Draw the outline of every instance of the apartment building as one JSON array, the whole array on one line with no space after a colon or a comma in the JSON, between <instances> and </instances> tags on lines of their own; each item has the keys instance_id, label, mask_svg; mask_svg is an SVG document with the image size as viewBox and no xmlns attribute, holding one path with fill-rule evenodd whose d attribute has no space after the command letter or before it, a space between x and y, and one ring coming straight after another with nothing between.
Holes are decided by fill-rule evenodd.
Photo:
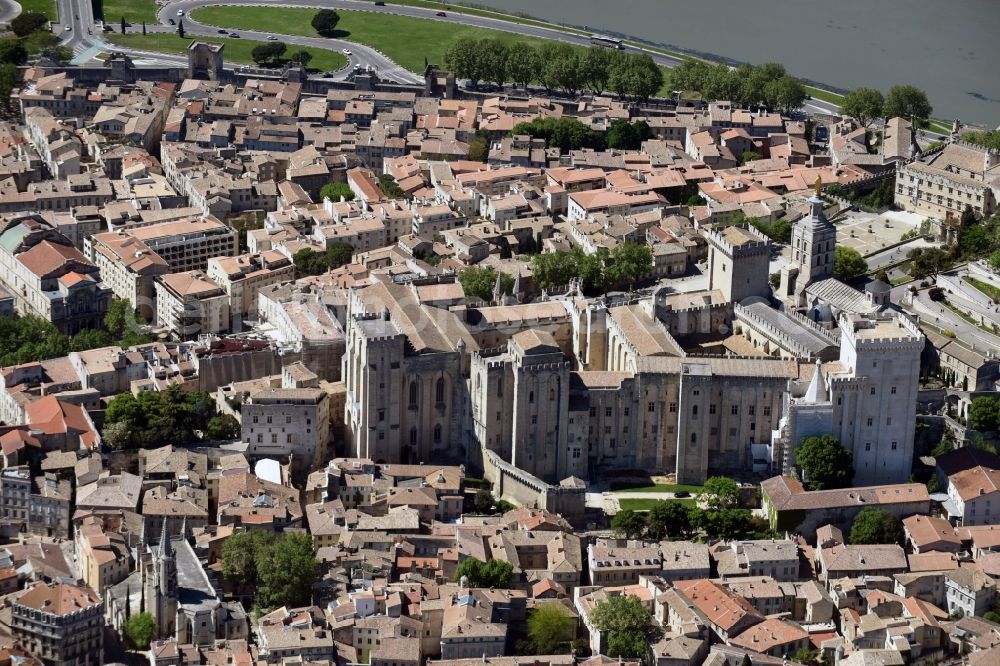
<instances>
[{"instance_id":1,"label":"apartment building","mask_svg":"<svg viewBox=\"0 0 1000 666\"><path fill-rule=\"evenodd\" d=\"M170 221L130 228L127 233L163 259L167 264L171 273L195 270L204 271L210 258L235 255L238 246L237 239L237 232L211 215Z\"/></svg>"},{"instance_id":2,"label":"apartment building","mask_svg":"<svg viewBox=\"0 0 1000 666\"><path fill-rule=\"evenodd\" d=\"M90 516L83 519L77 531L75 542L77 556L84 583L100 594L104 593L105 589L125 579L129 573L130 554L124 538L120 533L105 530L101 519L96 516Z\"/></svg>"},{"instance_id":3,"label":"apartment building","mask_svg":"<svg viewBox=\"0 0 1000 666\"><path fill-rule=\"evenodd\" d=\"M21 314L33 314L52 322L60 331L70 334L83 330L101 327L104 314L110 302L112 293L100 280L99 268L92 263L48 222L37 215L15 216L0 226L0 282L15 299L15 310Z\"/></svg>"},{"instance_id":4,"label":"apartment building","mask_svg":"<svg viewBox=\"0 0 1000 666\"><path fill-rule=\"evenodd\" d=\"M47 584L37 583L12 603L11 631L15 639L30 652L42 659L47 666L101 666L104 662L103 640L104 624L104 605L100 596L89 587L61 582Z\"/></svg>"},{"instance_id":5,"label":"apartment building","mask_svg":"<svg viewBox=\"0 0 1000 666\"><path fill-rule=\"evenodd\" d=\"M228 330L230 323L229 297L219 285L212 281L200 270L191 270L162 276L155 284L156 302L156 324L165 328L182 339L188 339L203 333L220 333Z\"/></svg>"},{"instance_id":6,"label":"apartment building","mask_svg":"<svg viewBox=\"0 0 1000 666\"><path fill-rule=\"evenodd\" d=\"M120 230L115 232L102 233L87 237L84 242L84 248L87 258L95 263L99 269L103 281L112 291L116 297L129 302L134 310L147 320L153 320L155 316L155 295L154 284L157 277L165 275L170 269L169 264L143 242L131 235Z\"/></svg>"},{"instance_id":7,"label":"apartment building","mask_svg":"<svg viewBox=\"0 0 1000 666\"><path fill-rule=\"evenodd\" d=\"M276 250L268 250L257 254L244 254L232 257L226 256L210 258L207 263L207 277L220 286L229 298L229 307L232 320L230 329L234 331L241 330L242 318L256 314L258 294L263 287L293 280L295 269L291 261L283 254Z\"/></svg>"}]
</instances>

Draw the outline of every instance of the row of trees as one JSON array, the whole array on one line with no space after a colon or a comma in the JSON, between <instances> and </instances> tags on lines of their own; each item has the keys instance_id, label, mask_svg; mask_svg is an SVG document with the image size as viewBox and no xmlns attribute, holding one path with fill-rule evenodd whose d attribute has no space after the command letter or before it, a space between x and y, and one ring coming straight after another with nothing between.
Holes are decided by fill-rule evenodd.
<instances>
[{"instance_id":1,"label":"row of trees","mask_svg":"<svg viewBox=\"0 0 1000 666\"><path fill-rule=\"evenodd\" d=\"M254 47L251 52L251 57L256 65L263 67L279 67L289 63L299 64L306 68L314 57L307 49L299 49L286 56L289 47L282 41L269 41Z\"/></svg>"},{"instance_id":2,"label":"row of trees","mask_svg":"<svg viewBox=\"0 0 1000 666\"><path fill-rule=\"evenodd\" d=\"M470 588L488 588L509 589L512 584L513 567L509 562L494 559L484 562L474 557L470 557L463 560L456 569L454 579L457 583L465 577Z\"/></svg>"},{"instance_id":3,"label":"row of trees","mask_svg":"<svg viewBox=\"0 0 1000 666\"><path fill-rule=\"evenodd\" d=\"M774 110L780 110L787 113L801 108L807 97L807 91L801 82L787 74L783 66L776 63L767 63L760 65L745 64L735 68L722 64L712 64L698 60L687 60L670 71L669 82L672 89L683 92L697 92L707 101L728 100L739 106L746 107L761 105Z\"/></svg>"},{"instance_id":4,"label":"row of trees","mask_svg":"<svg viewBox=\"0 0 1000 666\"><path fill-rule=\"evenodd\" d=\"M102 436L105 444L116 450L160 447L169 444L189 444L200 440L199 433L207 440L235 439L240 433L239 423L232 416L217 414L214 402L209 394L204 392L184 392L175 384L165 391L145 391L135 395L130 392L119 394L110 402L106 411Z\"/></svg>"},{"instance_id":5,"label":"row of trees","mask_svg":"<svg viewBox=\"0 0 1000 666\"><path fill-rule=\"evenodd\" d=\"M544 290L565 285L573 278L580 277L585 295L596 295L605 293L612 287L627 284L634 289L635 282L649 274L653 267L652 252L648 245L631 241L625 241L609 251L605 248L599 248L595 254L589 256L578 247L568 251L558 251L534 255L531 260L532 272L538 286Z\"/></svg>"},{"instance_id":6,"label":"row of trees","mask_svg":"<svg viewBox=\"0 0 1000 666\"><path fill-rule=\"evenodd\" d=\"M480 39L464 38L455 42L445 53L444 64L460 78L468 79L474 87L481 82L491 82L501 87L506 81L525 88L532 83L541 84L548 91L561 90L572 96L586 89L598 94L610 89L621 97L630 96L643 99L651 97L663 86L664 76L659 66L647 54L629 54L596 46L585 49L558 42L546 42L537 48L523 43L509 45L498 39Z\"/></svg>"},{"instance_id":7,"label":"row of trees","mask_svg":"<svg viewBox=\"0 0 1000 666\"><path fill-rule=\"evenodd\" d=\"M128 301L114 299L105 316L104 322L107 330L89 329L70 336L60 332L51 322L33 315L0 318L0 365L4 366L39 361L62 356L74 351L82 351L117 344L124 347L150 342L153 338L144 331L144 323L135 315Z\"/></svg>"},{"instance_id":8,"label":"row of trees","mask_svg":"<svg viewBox=\"0 0 1000 666\"><path fill-rule=\"evenodd\" d=\"M350 263L353 255L353 246L346 243L333 243L328 245L324 252L318 252L308 248L299 249L293 256L293 262L298 276L309 276L322 274Z\"/></svg>"},{"instance_id":9,"label":"row of trees","mask_svg":"<svg viewBox=\"0 0 1000 666\"><path fill-rule=\"evenodd\" d=\"M751 511L740 507L740 489L738 484L730 478L718 476L708 479L696 497L694 504L675 500L666 500L654 503L647 513L626 509L617 513L612 521L612 530L628 539L643 538L654 541L675 537L687 538L699 532L723 539L746 538L767 538L771 533L767 521L753 515Z\"/></svg>"},{"instance_id":10,"label":"row of trees","mask_svg":"<svg viewBox=\"0 0 1000 666\"><path fill-rule=\"evenodd\" d=\"M0 38L0 110L9 112L13 109L10 95L19 82L17 66L25 64L31 56L43 56L59 62L66 62L74 56L72 50L60 45L59 37L49 31L47 16L38 12L26 11L11 20L9 25L12 35Z\"/></svg>"},{"instance_id":11,"label":"row of trees","mask_svg":"<svg viewBox=\"0 0 1000 666\"><path fill-rule=\"evenodd\" d=\"M261 530L250 530L235 533L224 543L222 556L223 574L238 586L240 593L253 595L253 608L257 613L267 612L280 606L297 607L307 605L312 602L312 589L319 576L320 567L310 535L306 533L286 533L281 536Z\"/></svg>"},{"instance_id":12,"label":"row of trees","mask_svg":"<svg viewBox=\"0 0 1000 666\"><path fill-rule=\"evenodd\" d=\"M576 118L568 117L550 118L536 118L529 122L521 122L512 129L511 135L529 135L535 138L543 138L549 147L557 147L563 152L588 148L596 150L612 149L627 150L635 150L641 147L642 142L652 137L652 133L646 121L629 122L621 119L614 120L610 123L606 132L596 131ZM470 149L470 159L474 158Z\"/></svg>"},{"instance_id":13,"label":"row of trees","mask_svg":"<svg viewBox=\"0 0 1000 666\"><path fill-rule=\"evenodd\" d=\"M494 291L498 274L496 270L472 267L461 271L458 276L458 281L462 285L464 293L467 298L475 298L489 302L493 300ZM514 278L504 273L500 273L501 283L501 290L504 295L508 295L512 293L514 282Z\"/></svg>"},{"instance_id":14,"label":"row of trees","mask_svg":"<svg viewBox=\"0 0 1000 666\"><path fill-rule=\"evenodd\" d=\"M877 119L899 117L909 118L919 124L924 123L930 116L933 110L924 91L912 85L897 85L890 88L886 96L876 89L868 87L859 87L846 94L840 104L842 113L852 118L862 127L868 127Z\"/></svg>"}]
</instances>

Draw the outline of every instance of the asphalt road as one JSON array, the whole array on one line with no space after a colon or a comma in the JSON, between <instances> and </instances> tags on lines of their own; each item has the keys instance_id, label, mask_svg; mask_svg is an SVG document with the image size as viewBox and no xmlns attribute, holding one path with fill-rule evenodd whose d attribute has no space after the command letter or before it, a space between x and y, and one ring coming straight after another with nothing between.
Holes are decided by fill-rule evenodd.
<instances>
[{"instance_id":1,"label":"asphalt road","mask_svg":"<svg viewBox=\"0 0 1000 666\"><path fill-rule=\"evenodd\" d=\"M229 30L239 34L240 38L264 41L272 34L287 44L298 46L329 49L339 51L346 49L350 51L348 68L338 73L341 78L347 75L354 66L374 69L380 77L403 83L423 83L423 77L399 66L387 57L372 48L344 40L286 35L246 30ZM165 5L158 13L159 21L171 31L177 30L167 22L171 19L175 21L183 18L186 35L193 35L222 37L218 27L206 25L195 21L190 15L191 11L200 7L215 6L220 4L206 0L182 0ZM274 6L273 2L250 0L242 0L232 4L249 5ZM322 5L324 0L315 0L315 4ZM177 11L184 11L184 17L178 16Z\"/></svg>"},{"instance_id":2,"label":"asphalt road","mask_svg":"<svg viewBox=\"0 0 1000 666\"><path fill-rule=\"evenodd\" d=\"M458 7L448 10L445 17L436 16L438 9L393 5L380 6L355 0L305 0L299 5L283 4L279 6L302 6L380 12L506 31L539 38L556 40L583 46L589 46L589 37L538 26L520 24L497 18L463 14ZM135 57L167 63L184 63L185 57L105 45L94 23L90 0L58 0L60 20L53 29L63 35L63 44L73 49L78 55L77 62L92 60L100 51L113 49L129 53ZM287 44L308 47L350 51L349 66L337 74L335 78L343 78L356 66L373 69L383 78L405 83L418 83L423 80L418 74L404 69L376 50L366 46L343 40L283 35L274 35ZM180 0L166 5L157 13L161 26L146 26L151 31L173 31L177 29L168 23L169 19L178 20L177 11L184 10L185 32L193 36L220 37L219 28L200 24L191 19L190 12L196 8L220 5L212 0ZM681 62L679 58L640 48L627 46L625 52L646 52L659 64L672 68ZM817 113L836 113L837 106L820 100L809 100L805 106L806 110ZM21 10L12 0L0 0L0 20L12 18ZM275 7L275 0L240 0L230 4ZM269 33L237 30L242 38L266 40Z\"/></svg>"}]
</instances>

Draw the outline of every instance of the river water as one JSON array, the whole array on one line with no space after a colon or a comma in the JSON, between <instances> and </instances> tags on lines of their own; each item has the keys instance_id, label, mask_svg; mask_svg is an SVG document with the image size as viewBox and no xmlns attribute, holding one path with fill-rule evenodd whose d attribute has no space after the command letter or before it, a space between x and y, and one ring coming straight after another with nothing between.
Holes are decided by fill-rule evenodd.
<instances>
[{"instance_id":1,"label":"river water","mask_svg":"<svg viewBox=\"0 0 1000 666\"><path fill-rule=\"evenodd\" d=\"M842 89L866 85L886 90L896 83L912 83L926 91L934 108L935 117L994 125L1000 124L1000 0L613 0L478 0L483 3L508 12L523 12L541 19L634 37L705 54L712 54L744 62L780 61L794 75Z\"/></svg>"}]
</instances>

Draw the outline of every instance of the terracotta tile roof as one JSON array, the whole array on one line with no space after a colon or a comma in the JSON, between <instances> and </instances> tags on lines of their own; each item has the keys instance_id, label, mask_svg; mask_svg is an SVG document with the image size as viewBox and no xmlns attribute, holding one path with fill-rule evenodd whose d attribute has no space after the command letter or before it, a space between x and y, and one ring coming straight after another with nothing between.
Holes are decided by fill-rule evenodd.
<instances>
[{"instance_id":1,"label":"terracotta tile roof","mask_svg":"<svg viewBox=\"0 0 1000 666\"><path fill-rule=\"evenodd\" d=\"M731 644L759 652L764 652L777 647L797 642L807 638L809 634L798 625L792 622L775 618L769 618L748 629L735 638L730 640Z\"/></svg>"},{"instance_id":2,"label":"terracotta tile roof","mask_svg":"<svg viewBox=\"0 0 1000 666\"><path fill-rule=\"evenodd\" d=\"M15 603L27 607L61 616L84 609L90 608L101 603L101 597L88 586L79 586L61 583L50 585L38 584L19 597Z\"/></svg>"},{"instance_id":3,"label":"terracotta tile roof","mask_svg":"<svg viewBox=\"0 0 1000 666\"><path fill-rule=\"evenodd\" d=\"M675 581L675 587L688 598L709 621L727 632L748 618L757 622L763 621L764 617L745 599L706 579L687 581Z\"/></svg>"},{"instance_id":4,"label":"terracotta tile roof","mask_svg":"<svg viewBox=\"0 0 1000 666\"><path fill-rule=\"evenodd\" d=\"M949 477L949 481L961 498L966 501L973 499L981 495L988 494L1000 491L1000 470L979 465L975 467L955 473Z\"/></svg>"},{"instance_id":5,"label":"terracotta tile roof","mask_svg":"<svg viewBox=\"0 0 1000 666\"><path fill-rule=\"evenodd\" d=\"M902 522L905 530L916 548L922 548L930 544L939 544L950 550L951 545L956 551L962 544L957 536L954 529L948 521L942 518L922 515L917 514L906 518Z\"/></svg>"}]
</instances>

